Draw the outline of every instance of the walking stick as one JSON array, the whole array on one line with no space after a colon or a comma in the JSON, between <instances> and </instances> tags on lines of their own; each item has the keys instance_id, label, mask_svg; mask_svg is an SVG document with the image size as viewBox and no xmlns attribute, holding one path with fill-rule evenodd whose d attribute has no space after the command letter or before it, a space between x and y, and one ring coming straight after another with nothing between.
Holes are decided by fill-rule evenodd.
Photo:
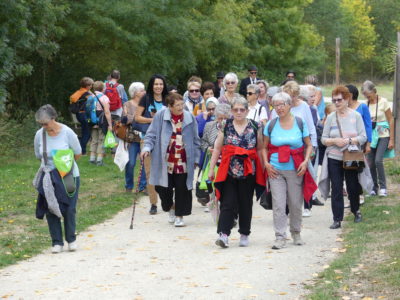
<instances>
[{"instance_id":1,"label":"walking stick","mask_svg":"<svg viewBox=\"0 0 400 300\"><path fill-rule=\"evenodd\" d=\"M143 161L141 160L140 170L139 171L138 180L135 192L137 193L139 192L139 188L140 182L142 178L140 177L142 177L142 173L144 166L144 159Z\"/></svg>"},{"instance_id":2,"label":"walking stick","mask_svg":"<svg viewBox=\"0 0 400 300\"><path fill-rule=\"evenodd\" d=\"M133 229L133 224L135 211L136 205L136 200L134 197L133 202L133 209L132 214L131 221L129 229L133 230L131 229Z\"/></svg>"},{"instance_id":3,"label":"walking stick","mask_svg":"<svg viewBox=\"0 0 400 300\"><path fill-rule=\"evenodd\" d=\"M139 192L139 186L141 179L142 171L144 166L144 162L142 161L141 160L141 164L139 172L138 180L136 189L136 193ZM133 225L134 217L136 206L136 200L134 197L133 202L133 207L131 221L129 229L133 229Z\"/></svg>"}]
</instances>

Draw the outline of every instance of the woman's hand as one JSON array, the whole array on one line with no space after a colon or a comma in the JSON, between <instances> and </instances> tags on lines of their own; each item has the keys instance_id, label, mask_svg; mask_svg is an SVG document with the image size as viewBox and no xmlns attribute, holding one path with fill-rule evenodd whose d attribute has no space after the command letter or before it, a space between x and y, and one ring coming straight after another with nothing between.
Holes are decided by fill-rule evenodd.
<instances>
[{"instance_id":1,"label":"woman's hand","mask_svg":"<svg viewBox=\"0 0 400 300\"><path fill-rule=\"evenodd\" d=\"M303 176L305 173L307 169L308 165L308 161L304 160L306 161L304 161L300 164L298 169L297 170L297 176Z\"/></svg>"},{"instance_id":2,"label":"woman's hand","mask_svg":"<svg viewBox=\"0 0 400 300\"><path fill-rule=\"evenodd\" d=\"M388 149L391 150L394 148L394 143L393 139L391 139L389 140Z\"/></svg>"},{"instance_id":3,"label":"woman's hand","mask_svg":"<svg viewBox=\"0 0 400 300\"><path fill-rule=\"evenodd\" d=\"M214 168L210 168L209 172L208 173L208 179L213 182L215 178L215 175Z\"/></svg>"},{"instance_id":4,"label":"woman's hand","mask_svg":"<svg viewBox=\"0 0 400 300\"><path fill-rule=\"evenodd\" d=\"M365 147L364 152L366 154L370 153L371 151L370 143L367 143Z\"/></svg>"},{"instance_id":5,"label":"woman's hand","mask_svg":"<svg viewBox=\"0 0 400 300\"><path fill-rule=\"evenodd\" d=\"M337 147L342 148L347 145L348 145L349 141L348 139L344 138L335 138L335 142L334 142Z\"/></svg>"},{"instance_id":6,"label":"woman's hand","mask_svg":"<svg viewBox=\"0 0 400 300\"><path fill-rule=\"evenodd\" d=\"M267 171L269 177L274 179L278 177L279 173L277 171L270 163L266 162L265 165L265 167Z\"/></svg>"},{"instance_id":7,"label":"woman's hand","mask_svg":"<svg viewBox=\"0 0 400 300\"><path fill-rule=\"evenodd\" d=\"M141 161L143 161L149 154L149 152L147 151L145 151L141 153L140 156Z\"/></svg>"},{"instance_id":8,"label":"woman's hand","mask_svg":"<svg viewBox=\"0 0 400 300\"><path fill-rule=\"evenodd\" d=\"M203 116L203 119L206 120L207 120L209 113L207 111L203 111L205 112L202 112Z\"/></svg>"}]
</instances>

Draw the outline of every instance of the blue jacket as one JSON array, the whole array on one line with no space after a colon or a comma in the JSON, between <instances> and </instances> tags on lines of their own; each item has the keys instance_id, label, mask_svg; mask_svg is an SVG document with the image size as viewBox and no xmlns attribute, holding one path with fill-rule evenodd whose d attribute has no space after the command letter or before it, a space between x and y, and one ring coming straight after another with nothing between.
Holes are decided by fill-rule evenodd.
<instances>
[{"instance_id":1,"label":"blue jacket","mask_svg":"<svg viewBox=\"0 0 400 300\"><path fill-rule=\"evenodd\" d=\"M173 131L171 121L171 114L169 109L166 108L156 113L150 126L144 138L144 144L141 152L151 152L151 169L149 183L153 185L168 187L168 179L167 162L166 157L168 148ZM189 190L193 189L194 173L195 164L198 164L200 159L200 139L198 135L198 126L194 116L189 112L184 110L182 133L183 142L186 153L187 161L187 178L186 185Z\"/></svg>"}]
</instances>

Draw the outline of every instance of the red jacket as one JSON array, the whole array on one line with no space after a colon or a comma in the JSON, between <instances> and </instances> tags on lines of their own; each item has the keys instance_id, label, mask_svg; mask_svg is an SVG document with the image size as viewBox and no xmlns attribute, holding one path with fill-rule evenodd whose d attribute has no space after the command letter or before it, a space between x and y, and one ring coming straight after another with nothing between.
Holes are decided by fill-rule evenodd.
<instances>
[{"instance_id":1,"label":"red jacket","mask_svg":"<svg viewBox=\"0 0 400 300\"><path fill-rule=\"evenodd\" d=\"M279 155L287 157L292 156L296 170L304 160L304 147L299 148L295 149L291 149L287 146L275 146L269 143L268 148L268 159L270 162L270 158L273 153L279 153ZM304 175L303 184L303 194L304 198L307 203L309 202L313 194L317 190L317 186L313 178L307 168L307 169Z\"/></svg>"},{"instance_id":2,"label":"red jacket","mask_svg":"<svg viewBox=\"0 0 400 300\"><path fill-rule=\"evenodd\" d=\"M253 171L253 167L252 162L254 159L256 168L255 172L256 180L256 184L265 187L265 178L259 157L258 157L256 148L249 150L237 146L229 145L225 145L222 149L222 156L220 165L214 182L216 190L216 195L217 199L220 199L220 192L221 184L227 179L228 173L231 157L235 155L248 155L244 159L244 176L252 175Z\"/></svg>"}]
</instances>

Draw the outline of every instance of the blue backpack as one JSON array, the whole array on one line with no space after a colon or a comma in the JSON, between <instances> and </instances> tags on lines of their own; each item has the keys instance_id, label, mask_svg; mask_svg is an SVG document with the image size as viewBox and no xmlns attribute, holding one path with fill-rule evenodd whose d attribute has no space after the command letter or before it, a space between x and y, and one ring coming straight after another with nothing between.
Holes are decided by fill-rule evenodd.
<instances>
[{"instance_id":1,"label":"blue backpack","mask_svg":"<svg viewBox=\"0 0 400 300\"><path fill-rule=\"evenodd\" d=\"M103 96L103 94L99 94L98 96L95 94L88 97L86 104L85 111L88 123L92 125L97 125L99 122L99 117L101 116L98 116L96 111L97 109L97 102L100 103L100 104L104 112L104 108L101 102L98 98Z\"/></svg>"}]
</instances>

